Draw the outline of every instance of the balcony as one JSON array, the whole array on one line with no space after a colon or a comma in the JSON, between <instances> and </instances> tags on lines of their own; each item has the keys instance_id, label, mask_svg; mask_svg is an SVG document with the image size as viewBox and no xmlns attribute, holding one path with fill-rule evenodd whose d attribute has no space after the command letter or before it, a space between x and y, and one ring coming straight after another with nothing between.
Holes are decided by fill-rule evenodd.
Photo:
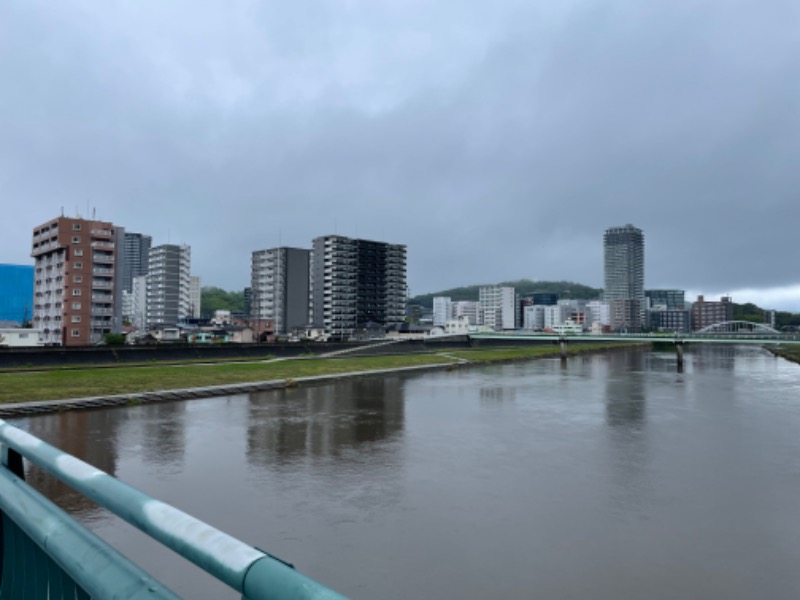
<instances>
[{"instance_id":1,"label":"balcony","mask_svg":"<svg viewBox=\"0 0 800 600\"><path fill-rule=\"evenodd\" d=\"M93 261L97 263L109 263L113 264L115 260L113 254L94 253L92 257Z\"/></svg>"}]
</instances>

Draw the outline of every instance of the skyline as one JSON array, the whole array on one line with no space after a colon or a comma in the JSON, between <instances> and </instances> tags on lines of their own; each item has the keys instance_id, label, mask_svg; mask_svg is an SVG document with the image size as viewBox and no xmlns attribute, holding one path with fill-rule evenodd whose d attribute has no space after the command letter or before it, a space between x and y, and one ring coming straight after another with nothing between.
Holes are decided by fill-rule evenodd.
<instances>
[{"instance_id":1,"label":"skyline","mask_svg":"<svg viewBox=\"0 0 800 600\"><path fill-rule=\"evenodd\" d=\"M309 247L313 237L335 234L407 245L411 295L459 286L521 279L566 279L602 288L602 231L632 222L646 234L645 287L687 289L687 296L731 294L735 301L800 313L800 281L793 242L800 174L791 162L800 145L799 5L779 0L766 7L701 1L689 7L658 0L651 3L549 2L513 0L498 7L482 1L442 4L323 0L315 8L245 0L217 6L177 1L167 6L52 4L14 0L0 7L0 103L4 134L0 140L0 191L13 223L0 246L1 263L29 264L31 229L57 215L95 217L153 237L154 244L183 243L192 246L195 268L205 284L233 290L247 287L251 252L279 246Z\"/></svg>"}]
</instances>

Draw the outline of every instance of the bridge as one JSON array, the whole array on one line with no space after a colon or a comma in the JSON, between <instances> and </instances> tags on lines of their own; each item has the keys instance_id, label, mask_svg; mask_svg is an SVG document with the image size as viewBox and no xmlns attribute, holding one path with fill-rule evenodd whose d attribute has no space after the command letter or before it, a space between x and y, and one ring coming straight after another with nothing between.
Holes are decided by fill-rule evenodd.
<instances>
[{"instance_id":1,"label":"bridge","mask_svg":"<svg viewBox=\"0 0 800 600\"><path fill-rule=\"evenodd\" d=\"M567 346L569 342L584 342L607 341L655 343L674 343L676 348L679 368L683 365L683 345L689 343L739 344L774 345L788 344L793 345L800 344L800 334L783 334L765 325L743 321L728 321L715 324L695 332L687 333L605 333L601 334L575 333L538 332L522 330L480 333L471 333L467 336L472 340L508 340L549 341L560 343L563 360L567 358Z\"/></svg>"},{"instance_id":2,"label":"bridge","mask_svg":"<svg viewBox=\"0 0 800 600\"><path fill-rule=\"evenodd\" d=\"M344 597L296 571L293 566L265 552L250 546L203 522L122 482L114 477L54 447L26 432L0 420L0 450L3 456L0 471L0 598L23 599L68 598L76 600L115 598L138 599L178 599L177 595L87 529L26 483L23 459L27 460L129 523L241 594L243 599L298 600L340 600Z\"/></svg>"}]
</instances>

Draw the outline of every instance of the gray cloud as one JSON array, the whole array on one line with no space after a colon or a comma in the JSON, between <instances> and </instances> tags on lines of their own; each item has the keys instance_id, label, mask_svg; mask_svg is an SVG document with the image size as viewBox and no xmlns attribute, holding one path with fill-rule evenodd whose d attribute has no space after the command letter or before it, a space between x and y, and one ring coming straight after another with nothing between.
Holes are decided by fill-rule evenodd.
<instances>
[{"instance_id":1,"label":"gray cloud","mask_svg":"<svg viewBox=\"0 0 800 600\"><path fill-rule=\"evenodd\" d=\"M797 286L793 243L800 176L793 163L800 149L800 39L796 38L800 8L788 0L758 7L744 2L559 2L455 3L327 1L311 3L235 2L216 5L64 2L57 5L14 0L0 8L0 195L14 225L2 243L1 262L27 262L32 227L60 213L97 207L98 216L164 241L191 243L195 271L208 283L236 289L247 284L250 251L283 243L307 247L314 236L335 232L408 244L411 293L513 278L566 278L600 286L602 279L601 239L605 227L632 222L646 231L646 285L710 290Z\"/></svg>"}]
</instances>

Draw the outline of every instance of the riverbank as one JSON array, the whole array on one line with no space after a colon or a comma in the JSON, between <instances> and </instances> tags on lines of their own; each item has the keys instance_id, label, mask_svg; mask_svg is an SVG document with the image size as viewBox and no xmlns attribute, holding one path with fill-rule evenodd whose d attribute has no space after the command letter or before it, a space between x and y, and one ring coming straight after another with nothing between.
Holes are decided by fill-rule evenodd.
<instances>
[{"instance_id":1,"label":"riverbank","mask_svg":"<svg viewBox=\"0 0 800 600\"><path fill-rule=\"evenodd\" d=\"M766 349L774 355L795 363L800 364L800 348L793 346L781 347L765 346Z\"/></svg>"},{"instance_id":2,"label":"riverbank","mask_svg":"<svg viewBox=\"0 0 800 600\"><path fill-rule=\"evenodd\" d=\"M216 363L105 369L80 369L6 373L0 374L0 417L37 413L116 406L244 393L303 384L317 384L345 377L359 377L406 371L448 368L560 356L559 346L537 345L507 348L461 349L424 354L354 357L273 359L255 363ZM573 344L567 348L570 356L590 352L602 352L642 345L616 343Z\"/></svg>"}]
</instances>

